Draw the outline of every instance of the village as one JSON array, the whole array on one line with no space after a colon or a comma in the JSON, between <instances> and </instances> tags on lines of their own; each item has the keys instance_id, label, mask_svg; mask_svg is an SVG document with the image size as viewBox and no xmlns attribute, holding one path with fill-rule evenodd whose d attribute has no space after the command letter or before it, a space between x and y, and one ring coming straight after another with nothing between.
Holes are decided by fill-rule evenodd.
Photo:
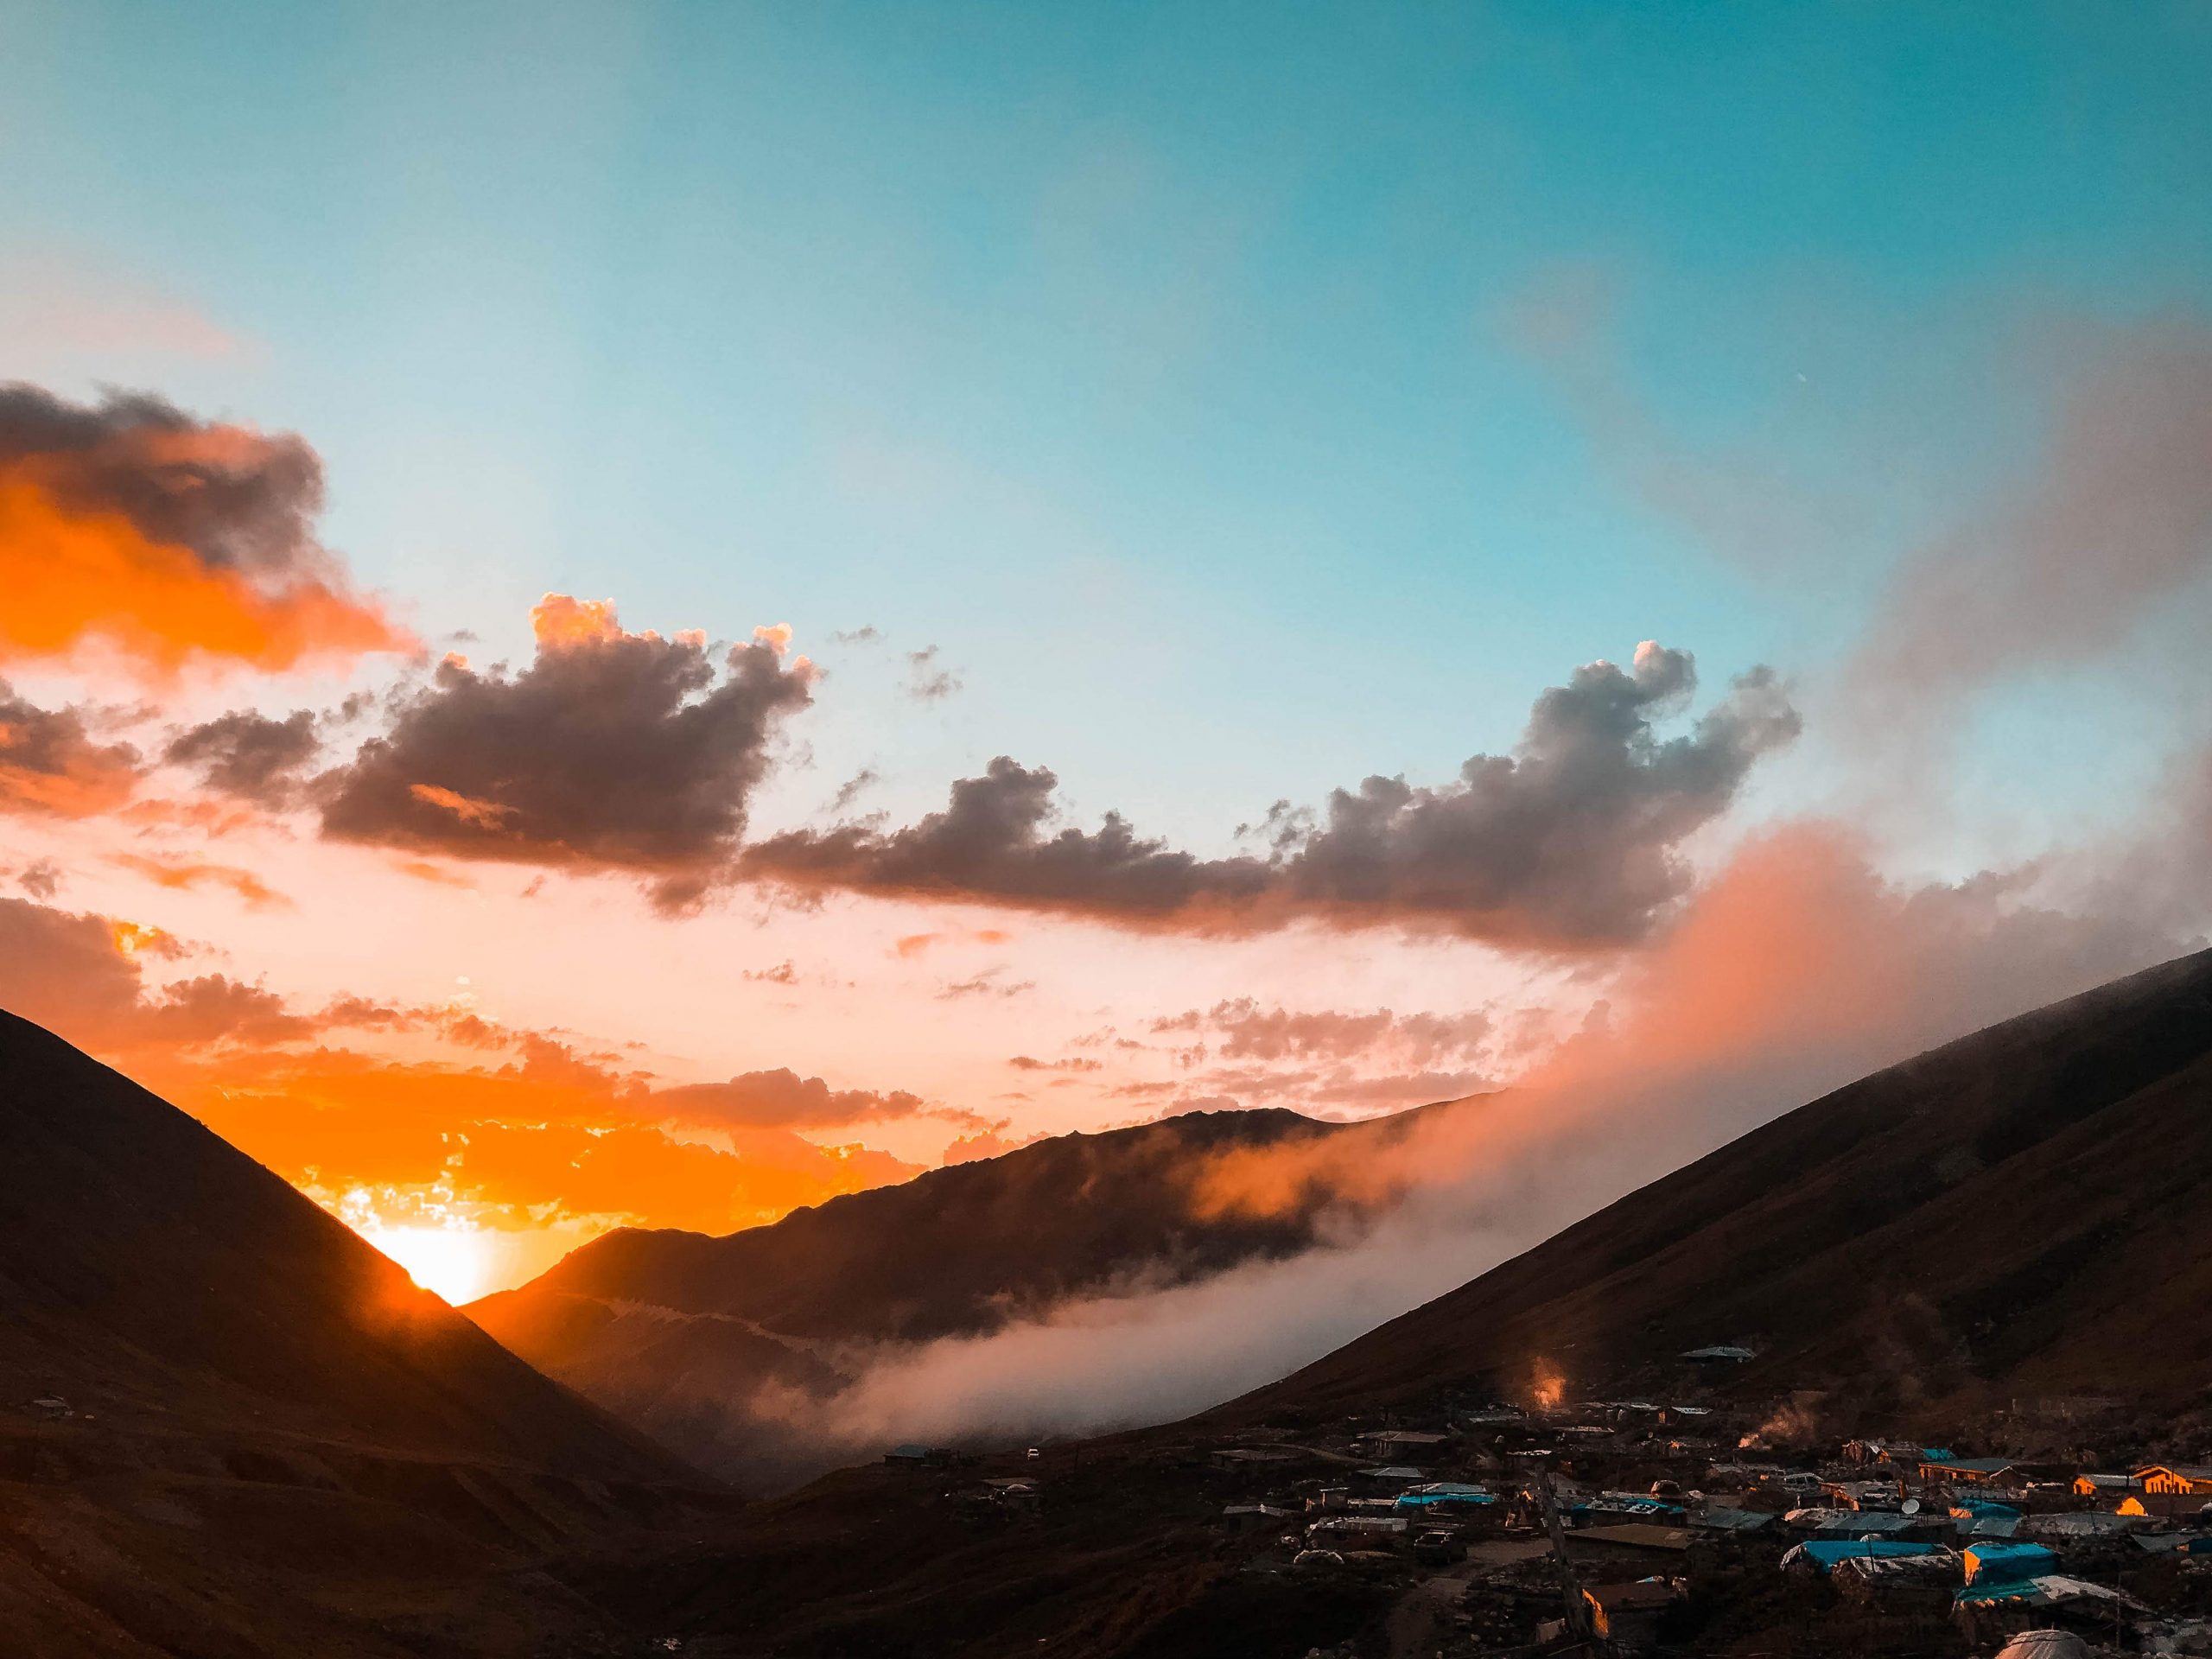
<instances>
[{"instance_id":1,"label":"village","mask_svg":"<svg viewBox=\"0 0 2212 1659\"><path fill-rule=\"evenodd\" d=\"M1745 1404L1691 1388L1698 1403L1644 1398L1468 1406L1179 1446L1179 1467L1206 1492L1217 1555L1237 1573L1284 1584L1359 1586L1384 1616L1357 1636L1297 1650L1313 1659L1531 1659L1535 1656L1919 1654L2066 1659L2118 1653L2212 1654L2212 1461L2130 1454L2160 1439L2111 1400L2016 1402L1959 1444L1940 1445L1835 1431L1818 1395ZM1024 1467L908 1446L886 1459L961 1476L960 1503L1018 1525L1054 1508L1057 1450L1031 1448ZM1701 1370L1747 1351L1717 1348L1695 1356Z\"/></svg>"}]
</instances>

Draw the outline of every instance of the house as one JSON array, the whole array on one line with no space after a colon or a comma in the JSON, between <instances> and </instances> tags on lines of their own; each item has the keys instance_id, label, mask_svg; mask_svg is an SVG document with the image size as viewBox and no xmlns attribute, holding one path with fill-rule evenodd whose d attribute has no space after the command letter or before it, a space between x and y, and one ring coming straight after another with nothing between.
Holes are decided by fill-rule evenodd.
<instances>
[{"instance_id":1,"label":"house","mask_svg":"<svg viewBox=\"0 0 2212 1659\"><path fill-rule=\"evenodd\" d=\"M1226 1505L1222 1515L1222 1525L1225 1530L1234 1535L1273 1528L1291 1517L1291 1511L1264 1503L1248 1503Z\"/></svg>"},{"instance_id":2,"label":"house","mask_svg":"<svg viewBox=\"0 0 2212 1659\"><path fill-rule=\"evenodd\" d=\"M2132 1493L2120 1500L2113 1510L2118 1516L2130 1517L2196 1518L2208 1506L2206 1500L2193 1493L2163 1493L2144 1491Z\"/></svg>"},{"instance_id":3,"label":"house","mask_svg":"<svg viewBox=\"0 0 2212 1659\"><path fill-rule=\"evenodd\" d=\"M1446 1528L1436 1528L1423 1531L1414 1537L1410 1550L1415 1560L1424 1565L1446 1566L1465 1560L1468 1552L1465 1541L1456 1530Z\"/></svg>"},{"instance_id":4,"label":"house","mask_svg":"<svg viewBox=\"0 0 2212 1659\"><path fill-rule=\"evenodd\" d=\"M2141 1484L2135 1475L2125 1473L2082 1472L2075 1476L2072 1487L2075 1496L2087 1497L2119 1497L2129 1492L2142 1490Z\"/></svg>"},{"instance_id":5,"label":"house","mask_svg":"<svg viewBox=\"0 0 2212 1659\"><path fill-rule=\"evenodd\" d=\"M1355 1478L1368 1491L1393 1496L1408 1487L1426 1480L1425 1471L1407 1465L1385 1465L1356 1471Z\"/></svg>"},{"instance_id":6,"label":"house","mask_svg":"<svg viewBox=\"0 0 2212 1659\"><path fill-rule=\"evenodd\" d=\"M1414 1452L1443 1444L1451 1437L1442 1433L1421 1431L1387 1430L1361 1435L1359 1440L1385 1457L1400 1451Z\"/></svg>"},{"instance_id":7,"label":"house","mask_svg":"<svg viewBox=\"0 0 2212 1659\"><path fill-rule=\"evenodd\" d=\"M1923 1454L1920 1447L1906 1442L1873 1440L1854 1440L1846 1443L1842 1450L1844 1458L1853 1464L1868 1465L1885 1462L1909 1465L1919 1463Z\"/></svg>"},{"instance_id":8,"label":"house","mask_svg":"<svg viewBox=\"0 0 2212 1659\"><path fill-rule=\"evenodd\" d=\"M1300 1461L1301 1454L1296 1452L1278 1447L1238 1448L1217 1449L1211 1455L1211 1460L1216 1468L1232 1472L1254 1472L1268 1465Z\"/></svg>"},{"instance_id":9,"label":"house","mask_svg":"<svg viewBox=\"0 0 2212 1659\"><path fill-rule=\"evenodd\" d=\"M2056 1571L2057 1561L2051 1549L2032 1543L1999 1541L1975 1543L1963 1553L1964 1581L1969 1586L2029 1579Z\"/></svg>"},{"instance_id":10,"label":"house","mask_svg":"<svg viewBox=\"0 0 2212 1659\"><path fill-rule=\"evenodd\" d=\"M1933 1459L1925 1453L1918 1472L1923 1482L1980 1484L2005 1487L2018 1487L2028 1484L2030 1473L2006 1459Z\"/></svg>"},{"instance_id":11,"label":"house","mask_svg":"<svg viewBox=\"0 0 2212 1659\"><path fill-rule=\"evenodd\" d=\"M2135 1478L2144 1491L2170 1496L2200 1495L2212 1498L2212 1465L2151 1465L2137 1471Z\"/></svg>"},{"instance_id":12,"label":"house","mask_svg":"<svg viewBox=\"0 0 2212 1659\"><path fill-rule=\"evenodd\" d=\"M1825 1499L1840 1507L1859 1510L1894 1510L1900 1505L1902 1496L1897 1482L1883 1480L1823 1480L1820 1489Z\"/></svg>"},{"instance_id":13,"label":"house","mask_svg":"<svg viewBox=\"0 0 2212 1659\"><path fill-rule=\"evenodd\" d=\"M2136 1519L2114 1513L2083 1512L2061 1512L2031 1515L2022 1518L2018 1531L2029 1538L2076 1543L2120 1537L2136 1529Z\"/></svg>"},{"instance_id":14,"label":"house","mask_svg":"<svg viewBox=\"0 0 2212 1659\"><path fill-rule=\"evenodd\" d=\"M1688 1516L1688 1522L1692 1528L1738 1536L1757 1534L1770 1529L1775 1518L1771 1514L1727 1507L1708 1507Z\"/></svg>"},{"instance_id":15,"label":"house","mask_svg":"<svg viewBox=\"0 0 2212 1659\"><path fill-rule=\"evenodd\" d=\"M1647 1580L1586 1587L1583 1593L1597 1634L1621 1651L1643 1651L1657 1644L1660 1617L1676 1598L1673 1586L1662 1580Z\"/></svg>"},{"instance_id":16,"label":"house","mask_svg":"<svg viewBox=\"0 0 2212 1659\"><path fill-rule=\"evenodd\" d=\"M1354 1515L1331 1515L1311 1523L1307 1529L1309 1540L1331 1536L1363 1537L1376 1541L1386 1541L1403 1535L1408 1531L1408 1522L1402 1517Z\"/></svg>"},{"instance_id":17,"label":"house","mask_svg":"<svg viewBox=\"0 0 2212 1659\"><path fill-rule=\"evenodd\" d=\"M1830 1577L1840 1596L1867 1610L1891 1616L1940 1615L1948 1611L1961 1578L1958 1557L1940 1552L1923 1555L1893 1557L1853 1556L1834 1563Z\"/></svg>"},{"instance_id":18,"label":"house","mask_svg":"<svg viewBox=\"0 0 2212 1659\"><path fill-rule=\"evenodd\" d=\"M1586 1527L1567 1534L1570 1549L1578 1554L1589 1550L1605 1554L1646 1553L1677 1556L1690 1551L1694 1537L1688 1529L1637 1522Z\"/></svg>"},{"instance_id":19,"label":"house","mask_svg":"<svg viewBox=\"0 0 2212 1659\"><path fill-rule=\"evenodd\" d=\"M885 1453L882 1460L887 1465L894 1466L919 1467L926 1465L931 1460L931 1448L918 1444L903 1444Z\"/></svg>"},{"instance_id":20,"label":"house","mask_svg":"<svg viewBox=\"0 0 2212 1659\"><path fill-rule=\"evenodd\" d=\"M1754 1351L1739 1346L1722 1344L1703 1347L1687 1351L1681 1355L1681 1359L1700 1365L1725 1365L1746 1363L1756 1357Z\"/></svg>"}]
</instances>

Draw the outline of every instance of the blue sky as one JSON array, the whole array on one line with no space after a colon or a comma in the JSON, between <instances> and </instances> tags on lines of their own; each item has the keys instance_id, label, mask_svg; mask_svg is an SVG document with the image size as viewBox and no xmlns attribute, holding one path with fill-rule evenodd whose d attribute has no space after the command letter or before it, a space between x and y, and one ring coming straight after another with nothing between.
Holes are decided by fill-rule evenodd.
<instances>
[{"instance_id":1,"label":"blue sky","mask_svg":"<svg viewBox=\"0 0 2212 1659\"><path fill-rule=\"evenodd\" d=\"M817 771L783 805L802 811L863 762L888 774L877 804L909 810L1001 749L1059 770L1077 806L1212 841L1280 795L1308 801L1371 770L1442 778L1468 753L1510 744L1533 695L1578 663L1655 637L1698 652L1709 688L1758 659L1815 679L1844 653L1891 563L2031 464L2074 332L2203 308L2212 284L2212 16L2205 7L1683 7L44 6L0 9L0 255L151 285L249 344L213 361L133 357L83 364L315 442L333 480L328 540L423 621L519 648L527 605L547 588L616 596L631 625L743 631L783 620L852 688L810 717ZM2113 684L1988 699L1967 768L1999 815L2082 810L2146 777L2169 740ZM1625 436L1530 331L1565 305L1604 397L1636 411ZM964 678L960 696L923 709L899 702L895 652L931 644ZM1637 487L1647 445L1720 499L1733 535ZM1808 800L1833 789L1815 742L1769 787ZM889 650L840 650L826 636L870 622Z\"/></svg>"}]
</instances>

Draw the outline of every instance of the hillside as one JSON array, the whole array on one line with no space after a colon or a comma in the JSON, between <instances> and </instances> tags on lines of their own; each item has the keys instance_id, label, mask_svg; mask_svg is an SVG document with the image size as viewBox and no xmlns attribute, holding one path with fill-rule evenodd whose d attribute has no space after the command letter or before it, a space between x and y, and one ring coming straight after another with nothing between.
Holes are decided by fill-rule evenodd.
<instances>
[{"instance_id":1,"label":"hillside","mask_svg":"<svg viewBox=\"0 0 2212 1659\"><path fill-rule=\"evenodd\" d=\"M775 1482L841 1462L850 1449L816 1445L793 1398L829 1399L849 1381L850 1354L868 1345L987 1332L1071 1296L1096 1292L1140 1272L1152 1283L1196 1280L1255 1258L1293 1254L1313 1242L1324 1201L1283 1217L1193 1218L1185 1182L1204 1153L1339 1135L1375 1141L1404 1133L1416 1113L1345 1126L1269 1110L1193 1114L1102 1134L1060 1135L992 1159L930 1172L902 1185L849 1195L722 1238L678 1231L620 1230L577 1250L531 1284L472 1303L467 1313L516 1352L705 1465L756 1482ZM774 1390L774 1410L756 1414L749 1402L766 1386Z\"/></svg>"},{"instance_id":2,"label":"hillside","mask_svg":"<svg viewBox=\"0 0 2212 1659\"><path fill-rule=\"evenodd\" d=\"M1386 1405L1451 1390L1523 1395L1540 1357L1576 1392L1681 1381L1681 1353L1711 1344L1742 1344L1758 1354L1724 1379L1746 1395L1817 1387L1905 1418L2003 1395L2126 1395L2156 1405L2196 1397L2212 1376L2212 951L2182 959L1972 1035L1839 1090L1651 1184L1487 1274L1212 1414L1219 1421L1278 1419Z\"/></svg>"},{"instance_id":3,"label":"hillside","mask_svg":"<svg viewBox=\"0 0 2212 1659\"><path fill-rule=\"evenodd\" d=\"M505 1351L312 1202L191 1119L37 1027L0 1014L0 1626L38 1653L509 1651L591 1616L574 1604L536 1605L503 1579L568 1539L636 1525L683 1503L687 1484L710 1507L721 1501L678 1461Z\"/></svg>"}]
</instances>

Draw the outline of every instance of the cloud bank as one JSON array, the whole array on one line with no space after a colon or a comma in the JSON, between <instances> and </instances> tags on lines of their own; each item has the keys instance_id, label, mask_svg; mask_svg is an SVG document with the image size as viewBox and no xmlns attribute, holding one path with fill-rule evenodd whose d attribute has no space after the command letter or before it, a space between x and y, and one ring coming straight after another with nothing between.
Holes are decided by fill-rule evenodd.
<instances>
[{"instance_id":1,"label":"cloud bank","mask_svg":"<svg viewBox=\"0 0 2212 1659\"><path fill-rule=\"evenodd\" d=\"M893 830L855 823L773 835L745 849L739 868L751 878L816 892L830 889L1055 912L1127 926L1230 932L1314 919L1341 925L1396 925L1439 928L1505 945L1567 950L1618 944L1643 938L1691 882L1679 843L1726 810L1757 760L1796 738L1800 721L1777 676L1762 667L1745 675L1683 735L1662 739L1654 728L1685 706L1696 683L1691 654L1646 642L1629 669L1594 662L1539 697L1514 755L1471 757L1453 783L1433 789L1378 775L1331 795L1319 818L1280 805L1269 818L1268 855L1206 860L1142 836L1112 812L1096 831L1053 827L1055 774L1000 756L981 776L956 782L946 809Z\"/></svg>"},{"instance_id":2,"label":"cloud bank","mask_svg":"<svg viewBox=\"0 0 2212 1659\"><path fill-rule=\"evenodd\" d=\"M354 590L340 562L316 541L312 528L323 502L321 461L302 439L196 419L156 396L118 393L95 405L73 404L32 385L0 385L0 585L9 595L0 612L0 659L67 656L94 642L141 669L167 675L190 661L232 662L267 671L412 646L376 601Z\"/></svg>"},{"instance_id":3,"label":"cloud bank","mask_svg":"<svg viewBox=\"0 0 2212 1659\"><path fill-rule=\"evenodd\" d=\"M532 663L518 671L480 671L449 655L424 688L401 701L387 732L365 741L351 760L316 780L322 834L328 838L453 856L636 874L646 879L662 907L681 910L728 875L779 721L810 702L814 670L804 657L785 664L783 638L771 632L728 650L717 668L702 635L625 632L610 604L549 594L532 613L537 645Z\"/></svg>"}]
</instances>

